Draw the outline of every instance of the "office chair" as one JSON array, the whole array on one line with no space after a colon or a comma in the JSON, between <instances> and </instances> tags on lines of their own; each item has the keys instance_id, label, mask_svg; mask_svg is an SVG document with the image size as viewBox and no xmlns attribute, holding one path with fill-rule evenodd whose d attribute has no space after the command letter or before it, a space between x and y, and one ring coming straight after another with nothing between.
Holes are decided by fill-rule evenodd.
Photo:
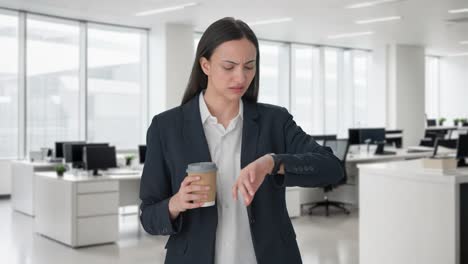
<instances>
[{"instance_id":1,"label":"office chair","mask_svg":"<svg viewBox=\"0 0 468 264\"><path fill-rule=\"evenodd\" d=\"M347 139L336 139L332 140L325 140L325 146L330 147L333 151L334 155L340 160L344 170L344 178L340 182L336 184L323 187L325 193L324 200L313 204L313 205L309 210L309 215L311 215L314 209L320 207L325 207L326 212L326 216L329 216L329 207L333 207L337 208L341 210L346 214L350 214L349 210L345 209L345 204L341 202L331 201L328 198L327 193L331 191L335 188L346 183L347 181L347 176L345 166L346 158L349 148L349 144Z\"/></svg>"},{"instance_id":2,"label":"office chair","mask_svg":"<svg viewBox=\"0 0 468 264\"><path fill-rule=\"evenodd\" d=\"M402 143L403 139L402 134L403 136L403 130L387 130L385 131L386 139L385 137L386 143L386 144L390 146L394 146L397 148L402 148ZM390 137L392 136L390 135L398 135L396 136Z\"/></svg>"},{"instance_id":3,"label":"office chair","mask_svg":"<svg viewBox=\"0 0 468 264\"><path fill-rule=\"evenodd\" d=\"M436 139L444 139L446 135L448 132L449 131L444 129L440 130L430 130L426 129L425 132L424 138L420 141L420 146L434 147Z\"/></svg>"},{"instance_id":4,"label":"office chair","mask_svg":"<svg viewBox=\"0 0 468 264\"><path fill-rule=\"evenodd\" d=\"M329 135L312 135L312 138L318 143L324 147L325 141L330 140L335 140L337 139L337 135L331 134Z\"/></svg>"},{"instance_id":5,"label":"office chair","mask_svg":"<svg viewBox=\"0 0 468 264\"><path fill-rule=\"evenodd\" d=\"M436 139L434 147L433 157L436 157L437 155L439 145L440 146L451 149L457 149L457 144L458 140L456 139L443 139L437 138L439 139Z\"/></svg>"}]
</instances>

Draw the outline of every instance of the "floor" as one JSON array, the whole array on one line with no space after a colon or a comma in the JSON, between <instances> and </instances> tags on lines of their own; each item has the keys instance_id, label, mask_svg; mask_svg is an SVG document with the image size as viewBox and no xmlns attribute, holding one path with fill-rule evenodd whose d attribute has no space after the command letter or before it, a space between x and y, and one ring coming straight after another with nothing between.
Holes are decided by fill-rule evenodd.
<instances>
[{"instance_id":1,"label":"floor","mask_svg":"<svg viewBox=\"0 0 468 264\"><path fill-rule=\"evenodd\" d=\"M122 216L120 221L120 238L118 243L77 249L71 248L34 233L34 223L33 218L11 210L10 199L0 199L0 262L11 264L79 264L122 263L156 264L164 262L165 251L164 247L167 237L150 236L139 230L136 215L130 215ZM313 216L302 216L292 220L297 236L297 240L302 254L303 264L336 264L340 263L353 264L358 264L358 215L356 210L352 210L351 215L347 216L337 212L326 218L322 212L316 211Z\"/></svg>"}]
</instances>

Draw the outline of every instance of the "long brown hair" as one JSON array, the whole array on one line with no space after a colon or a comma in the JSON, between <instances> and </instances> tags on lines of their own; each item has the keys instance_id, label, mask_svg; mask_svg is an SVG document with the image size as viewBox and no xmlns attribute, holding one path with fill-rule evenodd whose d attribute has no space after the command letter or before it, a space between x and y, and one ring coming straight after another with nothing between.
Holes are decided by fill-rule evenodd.
<instances>
[{"instance_id":1,"label":"long brown hair","mask_svg":"<svg viewBox=\"0 0 468 264\"><path fill-rule=\"evenodd\" d=\"M229 17L225 17L215 22L209 26L203 34L198 44L195 58L188 84L185 91L182 102L182 105L186 103L207 87L208 78L207 77L202 70L199 62L202 57L206 58L208 60L210 59L215 49L220 45L225 42L233 40L238 40L245 38L251 42L256 47L256 73L249 87L243 97L246 100L252 102L257 102L259 86L260 61L259 46L257 38L255 34L245 22Z\"/></svg>"}]
</instances>

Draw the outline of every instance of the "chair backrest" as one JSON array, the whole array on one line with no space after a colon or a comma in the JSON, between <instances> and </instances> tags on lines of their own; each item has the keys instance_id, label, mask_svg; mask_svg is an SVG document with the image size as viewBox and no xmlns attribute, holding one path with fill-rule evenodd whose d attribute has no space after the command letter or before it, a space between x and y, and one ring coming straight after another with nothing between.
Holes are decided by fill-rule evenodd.
<instances>
[{"instance_id":1,"label":"chair backrest","mask_svg":"<svg viewBox=\"0 0 468 264\"><path fill-rule=\"evenodd\" d=\"M335 156L344 164L346 160L346 157L348 153L349 147L348 139L335 139L333 140L326 140L325 142L325 146L327 146L331 148Z\"/></svg>"},{"instance_id":2,"label":"chair backrest","mask_svg":"<svg viewBox=\"0 0 468 264\"><path fill-rule=\"evenodd\" d=\"M336 184L332 186L332 185L325 187L325 191L331 190L334 186L336 186L344 184L347 182L347 176L345 163L349 148L349 143L348 139L335 139L333 140L326 140L325 142L325 146L330 147L332 150L334 155L340 160L343 167L344 172L344 176L342 180Z\"/></svg>"},{"instance_id":3,"label":"chair backrest","mask_svg":"<svg viewBox=\"0 0 468 264\"><path fill-rule=\"evenodd\" d=\"M458 140L456 139L443 139L437 138L435 142L433 156L436 156L438 151L438 147L441 146L451 149L455 149L457 148L457 144Z\"/></svg>"},{"instance_id":4,"label":"chair backrest","mask_svg":"<svg viewBox=\"0 0 468 264\"><path fill-rule=\"evenodd\" d=\"M325 146L327 140L333 140L337 139L337 135L331 134L327 135L312 135L312 138L319 144L323 146Z\"/></svg>"}]
</instances>

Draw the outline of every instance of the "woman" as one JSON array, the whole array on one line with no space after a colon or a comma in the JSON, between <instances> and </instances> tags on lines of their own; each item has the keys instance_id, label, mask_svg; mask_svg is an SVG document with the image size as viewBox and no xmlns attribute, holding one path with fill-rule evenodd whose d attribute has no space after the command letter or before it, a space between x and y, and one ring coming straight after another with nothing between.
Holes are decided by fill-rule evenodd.
<instances>
[{"instance_id":1,"label":"woman","mask_svg":"<svg viewBox=\"0 0 468 264\"><path fill-rule=\"evenodd\" d=\"M343 177L343 171L338 159L326 148L320 146L297 126L286 109L271 105L257 103L259 84L259 52L258 41L254 33L244 22L225 17L208 27L199 42L191 75L181 106L155 116L147 134L147 151L140 189L141 207L140 216L142 225L147 232L154 235L170 235L167 245L166 263L302 263L294 232L285 204L285 186L317 187L335 183ZM216 206L201 207L209 187L197 184L198 176L185 176L188 163L214 161L218 167L216 193Z\"/></svg>"}]
</instances>

